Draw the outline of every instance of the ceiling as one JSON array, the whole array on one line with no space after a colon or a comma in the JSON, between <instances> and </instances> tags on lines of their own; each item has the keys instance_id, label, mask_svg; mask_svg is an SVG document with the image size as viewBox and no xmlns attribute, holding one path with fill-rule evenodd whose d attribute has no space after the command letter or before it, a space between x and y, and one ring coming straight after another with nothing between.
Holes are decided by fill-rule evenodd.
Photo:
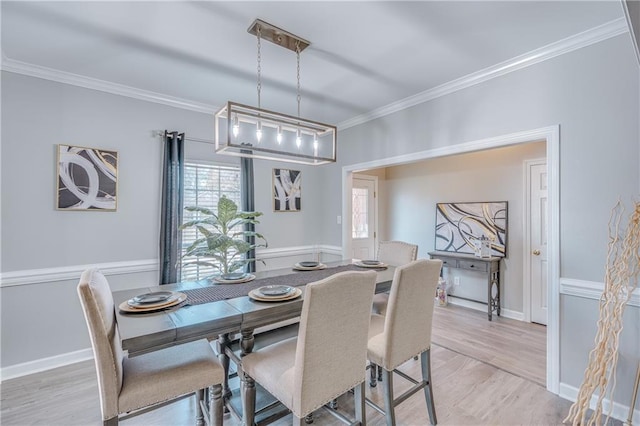
<instances>
[{"instance_id":1,"label":"ceiling","mask_svg":"<svg viewBox=\"0 0 640 426\"><path fill-rule=\"evenodd\" d=\"M326 1L249 2L241 1L189 2L182 1L118 2L21 2L1 1L3 61L18 61L217 107L229 100L257 106L256 79L256 38L246 31L255 18L260 18L312 42L301 55L302 116L313 120L336 124L373 110L625 16L619 0L606 1L417 1L411 2L389 1L330 2ZM293 51L262 41L262 108L290 114L296 114L296 59Z\"/></svg>"}]
</instances>

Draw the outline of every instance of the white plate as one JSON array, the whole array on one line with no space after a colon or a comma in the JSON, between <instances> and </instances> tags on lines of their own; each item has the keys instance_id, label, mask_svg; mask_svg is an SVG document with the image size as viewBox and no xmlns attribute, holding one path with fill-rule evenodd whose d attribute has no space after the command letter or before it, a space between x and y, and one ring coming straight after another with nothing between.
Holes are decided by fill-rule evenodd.
<instances>
[{"instance_id":1,"label":"white plate","mask_svg":"<svg viewBox=\"0 0 640 426\"><path fill-rule=\"evenodd\" d=\"M152 312L172 307L181 303L187 299L187 295L179 292L175 292L175 296L170 298L169 301L162 304L152 305L147 304L139 307L135 306L130 306L128 301L122 302L119 306L120 311L130 313L143 313Z\"/></svg>"},{"instance_id":2,"label":"white plate","mask_svg":"<svg viewBox=\"0 0 640 426\"><path fill-rule=\"evenodd\" d=\"M388 265L382 262L374 265L371 265L365 264L360 261L357 261L353 263L354 265L365 268L371 268L378 269L387 268Z\"/></svg>"},{"instance_id":3,"label":"white plate","mask_svg":"<svg viewBox=\"0 0 640 426\"><path fill-rule=\"evenodd\" d=\"M262 296L256 289L250 291L248 295L251 299L258 301L265 302L282 302L298 298L302 294L302 290L298 288L294 288L294 291L290 294L285 296L279 297L266 297Z\"/></svg>"},{"instance_id":4,"label":"white plate","mask_svg":"<svg viewBox=\"0 0 640 426\"><path fill-rule=\"evenodd\" d=\"M325 269L327 265L320 263L314 267L306 267L299 264L301 263L296 263L293 268L294 270L303 271L309 271Z\"/></svg>"},{"instance_id":5,"label":"white plate","mask_svg":"<svg viewBox=\"0 0 640 426\"><path fill-rule=\"evenodd\" d=\"M270 285L264 286L256 289L260 296L265 297L271 298L278 297L283 297L288 295L292 293L294 289L293 287L284 285Z\"/></svg>"},{"instance_id":6,"label":"white plate","mask_svg":"<svg viewBox=\"0 0 640 426\"><path fill-rule=\"evenodd\" d=\"M220 277L215 277L213 281L224 284L232 284L243 283L251 281L255 279L255 275L251 274L248 274L244 277L239 279L233 280L227 280L223 279Z\"/></svg>"}]
</instances>

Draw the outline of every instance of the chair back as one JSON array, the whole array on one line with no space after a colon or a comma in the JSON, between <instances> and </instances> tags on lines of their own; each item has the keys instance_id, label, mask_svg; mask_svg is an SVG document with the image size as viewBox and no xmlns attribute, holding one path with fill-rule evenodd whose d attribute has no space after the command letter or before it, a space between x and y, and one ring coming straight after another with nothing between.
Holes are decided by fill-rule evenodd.
<instances>
[{"instance_id":1,"label":"chair back","mask_svg":"<svg viewBox=\"0 0 640 426\"><path fill-rule=\"evenodd\" d=\"M416 260L417 256L418 247L419 246L400 241L383 241L379 243L378 250L377 260L392 266L400 266Z\"/></svg>"},{"instance_id":2,"label":"chair back","mask_svg":"<svg viewBox=\"0 0 640 426\"><path fill-rule=\"evenodd\" d=\"M340 273L306 286L301 316L295 359L294 373L293 412L306 415L364 381L363 369L366 364L368 332L372 302L376 284L376 273L372 271L360 272L349 271Z\"/></svg>"},{"instance_id":3,"label":"chair back","mask_svg":"<svg viewBox=\"0 0 640 426\"><path fill-rule=\"evenodd\" d=\"M115 316L115 310L114 303L108 283L103 274L96 269L89 269L82 274L77 290L87 324L93 350L98 380L101 407L103 419L108 419L118 416L118 398L122 385L124 355L121 344Z\"/></svg>"},{"instance_id":4,"label":"chair back","mask_svg":"<svg viewBox=\"0 0 640 426\"><path fill-rule=\"evenodd\" d=\"M392 370L407 360L430 348L434 302L434 297L442 264L441 260L431 260L421 259L397 268L395 272L390 292L389 301L385 317L384 334L379 337L384 339L383 347L384 347L383 367L388 370Z\"/></svg>"}]
</instances>

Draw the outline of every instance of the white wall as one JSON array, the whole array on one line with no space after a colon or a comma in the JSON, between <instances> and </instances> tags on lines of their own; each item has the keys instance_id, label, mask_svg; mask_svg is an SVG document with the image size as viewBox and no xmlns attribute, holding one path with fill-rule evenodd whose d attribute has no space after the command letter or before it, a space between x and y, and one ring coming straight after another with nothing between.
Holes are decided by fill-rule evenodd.
<instances>
[{"instance_id":1,"label":"white wall","mask_svg":"<svg viewBox=\"0 0 640 426\"><path fill-rule=\"evenodd\" d=\"M87 265L105 264L128 265L127 272L108 277L113 288L137 288L157 283L158 240L162 144L151 132L164 129L183 131L189 136L209 139L213 138L213 118L208 115L2 71L1 217L3 285L1 289L1 366L5 367L85 349L91 347L75 290L81 269ZM56 183L56 144L65 144L103 148L119 151L118 188L118 208L116 212L57 211L54 207ZM303 211L296 213L274 213L271 198L271 167L292 167L262 160L255 160L256 209L265 213L256 229L265 235L272 250L312 245L318 243L322 227L310 225L321 223L320 194L323 188L317 177L319 172L311 167L299 167L303 172ZM186 158L238 164L238 158L214 155L213 145L186 141ZM21 278L25 285L6 286L6 276ZM280 262L273 258L267 261L267 267ZM47 278L61 273L63 278Z\"/></svg>"},{"instance_id":2,"label":"white wall","mask_svg":"<svg viewBox=\"0 0 640 426\"><path fill-rule=\"evenodd\" d=\"M508 247L507 256L502 262L502 308L522 313L523 241L523 214L524 200L523 161L527 159L544 158L546 145L539 142L534 143L434 159L406 165L387 168L387 226L390 238L418 244L420 258L429 258L428 253L434 250L435 234L435 204L441 202L508 201ZM486 277L480 274L454 269L447 271L450 285L454 276L460 277L460 285L451 288L450 294L486 302Z\"/></svg>"},{"instance_id":3,"label":"white wall","mask_svg":"<svg viewBox=\"0 0 640 426\"><path fill-rule=\"evenodd\" d=\"M345 166L505 135L555 125L560 125L560 277L602 283L607 249L607 225L611 209L620 197L628 204L638 196L640 177L639 157L640 73L628 34L624 34L482 83L339 132L338 164L325 168L323 179L337 191L341 188L341 168ZM590 348L594 337L583 333L587 323L595 324L598 314L596 303L579 304L563 302L560 329L560 382L578 388L581 374L585 367L584 359L576 359L569 348ZM632 377L618 373L616 400L628 405L632 386ZM628 335L622 335L622 344L632 348L628 357L620 360L621 370L629 371L640 356L640 347L632 345ZM341 233L334 223L326 223L323 244L339 244ZM340 214L341 200L326 203L326 209L333 214ZM628 317L637 322L637 307L630 307ZM589 311L574 312L579 307Z\"/></svg>"}]
</instances>

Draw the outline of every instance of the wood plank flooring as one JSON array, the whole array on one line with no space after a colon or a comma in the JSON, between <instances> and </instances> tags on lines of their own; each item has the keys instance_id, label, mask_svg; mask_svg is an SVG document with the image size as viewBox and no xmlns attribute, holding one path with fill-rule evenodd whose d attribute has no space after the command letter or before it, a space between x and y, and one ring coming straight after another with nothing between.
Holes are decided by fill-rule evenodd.
<instances>
[{"instance_id":1,"label":"wood plank flooring","mask_svg":"<svg viewBox=\"0 0 640 426\"><path fill-rule=\"evenodd\" d=\"M451 306L436 309L434 319L432 365L436 408L439 425L504 425L527 424L545 425L560 424L568 411L571 403L549 393L539 383L544 380L544 349L544 327L500 318L489 324L484 313ZM0 420L1 425L97 425L101 424L98 391L93 363L89 361L2 382ZM139 416L123 421L121 425L193 425L194 407L193 399L186 399ZM423 394L418 392L396 409L397 425L425 425L429 423ZM314 425L335 425L342 424L321 409L316 415ZM367 407L368 424L378 426L385 424L384 417ZM410 360L402 366L402 370L417 377L420 369L418 361ZM382 387L371 388L367 387L367 396L382 405ZM352 415L352 403L349 394L339 398L339 406ZM397 395L411 386L397 376L393 385ZM235 426L241 423L227 414L224 424ZM291 424L289 416L279 420L278 425ZM509 342L510 337L519 341ZM529 360L520 362L523 357Z\"/></svg>"}]
</instances>

